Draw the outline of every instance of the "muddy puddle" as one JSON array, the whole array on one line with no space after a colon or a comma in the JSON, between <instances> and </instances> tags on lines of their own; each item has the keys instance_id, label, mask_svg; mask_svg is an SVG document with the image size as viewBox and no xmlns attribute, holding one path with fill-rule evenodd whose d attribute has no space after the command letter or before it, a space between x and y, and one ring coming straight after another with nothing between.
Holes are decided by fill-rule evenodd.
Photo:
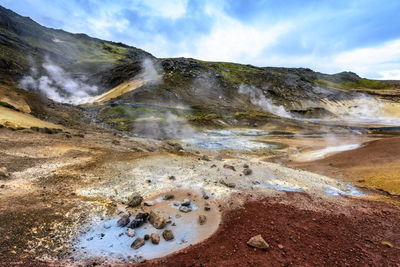
<instances>
[{"instance_id":1,"label":"muddy puddle","mask_svg":"<svg viewBox=\"0 0 400 267\"><path fill-rule=\"evenodd\" d=\"M133 262L162 257L189 246L200 242L210 236L217 230L221 217L218 209L213 199L204 199L202 194L188 191L169 191L162 195L157 196L145 200L154 206L142 206L136 209L129 209L121 206L119 209L119 215L109 218L94 218L90 224L84 227L75 244L76 252L74 256L75 259L84 260L99 259L109 261ZM166 221L166 226L161 229L157 229L146 219L142 226L136 227L132 226L133 220L138 213L149 213L152 211L159 213ZM153 244L151 239L144 241L144 245L136 249L131 247L132 243L138 238L145 238L145 235L157 234L160 239L158 244ZM130 215L130 223L122 227L118 225L118 220L124 215ZM171 230L173 234L173 239L167 241L163 236L164 230ZM185 199L190 201L190 204L184 206L191 210L187 212L180 211L182 204ZM173 195L172 199L166 200L162 197L166 194ZM205 220L200 222L199 216L204 216Z\"/></svg>"},{"instance_id":2,"label":"muddy puddle","mask_svg":"<svg viewBox=\"0 0 400 267\"><path fill-rule=\"evenodd\" d=\"M252 129L228 129L224 130L208 130L203 132L203 134L200 134L191 138L182 139L182 141L202 149L217 150L227 150L250 151L256 151L266 149L276 149L279 147L277 145L264 142L260 142L260 137L268 136L269 131L260 130Z\"/></svg>"}]
</instances>

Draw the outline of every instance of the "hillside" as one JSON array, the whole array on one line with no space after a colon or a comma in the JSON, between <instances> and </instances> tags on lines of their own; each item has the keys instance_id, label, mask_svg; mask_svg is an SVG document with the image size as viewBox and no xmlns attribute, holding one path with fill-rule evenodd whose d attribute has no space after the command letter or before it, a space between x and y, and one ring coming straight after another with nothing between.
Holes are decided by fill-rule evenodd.
<instances>
[{"instance_id":1,"label":"hillside","mask_svg":"<svg viewBox=\"0 0 400 267\"><path fill-rule=\"evenodd\" d=\"M86 105L75 112L84 112L85 118L121 130L132 130L132 124L137 118L156 117L164 118L167 111L194 124L221 126L226 123L232 125L239 119L247 118L264 120L272 115L288 118L296 116L304 117L333 117L338 109L336 102L346 102L346 107L354 105L354 100L365 97L361 92L391 101L399 98L397 81L380 81L364 79L351 72L345 72L329 75L302 68L286 68L264 67L223 62L209 62L187 58L171 58L159 59L140 49L122 44L92 38L84 34L72 34L64 31L43 27L29 18L21 16L0 6L0 101L23 112L30 112L37 117L57 122L66 120L73 124L77 117L66 114L58 114L61 109L71 110L75 107L50 102L42 96L61 102L80 104L85 103L84 99L97 96L91 105ZM149 71L158 77L147 77ZM17 87L23 87L32 91L22 91ZM43 87L43 76L46 82ZM73 87L65 85L72 83Z\"/></svg>"}]
</instances>

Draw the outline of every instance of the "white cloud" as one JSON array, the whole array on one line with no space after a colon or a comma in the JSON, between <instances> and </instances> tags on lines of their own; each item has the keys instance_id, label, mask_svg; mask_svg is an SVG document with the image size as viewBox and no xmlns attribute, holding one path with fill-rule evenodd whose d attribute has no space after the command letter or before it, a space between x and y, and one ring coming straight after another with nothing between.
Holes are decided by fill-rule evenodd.
<instances>
[{"instance_id":1,"label":"white cloud","mask_svg":"<svg viewBox=\"0 0 400 267\"><path fill-rule=\"evenodd\" d=\"M183 16L186 12L186 9L188 0L167 0L169 1L161 0L146 0L148 1L143 1L143 5L144 5L150 8L151 8L152 13L146 15L149 15L163 17L167 18L176 19ZM147 14L148 12L143 11Z\"/></svg>"},{"instance_id":2,"label":"white cloud","mask_svg":"<svg viewBox=\"0 0 400 267\"><path fill-rule=\"evenodd\" d=\"M391 41L379 46L355 49L341 53L333 57L333 65L343 69L351 70L363 76L380 79L399 78L400 66L400 39Z\"/></svg>"}]
</instances>

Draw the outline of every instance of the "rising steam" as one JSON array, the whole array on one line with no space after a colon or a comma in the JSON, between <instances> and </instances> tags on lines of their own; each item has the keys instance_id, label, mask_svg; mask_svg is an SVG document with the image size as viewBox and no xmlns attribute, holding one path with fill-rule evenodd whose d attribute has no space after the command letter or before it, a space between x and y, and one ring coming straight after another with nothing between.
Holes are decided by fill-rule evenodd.
<instances>
[{"instance_id":1,"label":"rising steam","mask_svg":"<svg viewBox=\"0 0 400 267\"><path fill-rule=\"evenodd\" d=\"M75 105L87 102L90 97L97 92L97 87L86 84L83 78L79 79L73 78L60 67L47 60L42 66L45 74L40 76L36 68L31 68L31 75L23 77L18 86L27 90L34 90L43 94L47 97L55 101L64 103L75 104Z\"/></svg>"},{"instance_id":2,"label":"rising steam","mask_svg":"<svg viewBox=\"0 0 400 267\"><path fill-rule=\"evenodd\" d=\"M178 116L170 112L166 112L157 116L150 116L139 118L133 123L134 132L142 136L159 139L170 139L185 138L193 136L196 132L187 122L184 118Z\"/></svg>"},{"instance_id":3,"label":"rising steam","mask_svg":"<svg viewBox=\"0 0 400 267\"><path fill-rule=\"evenodd\" d=\"M279 106L274 104L271 100L266 98L262 91L258 88L250 85L241 84L239 87L239 93L245 95L246 95L251 98L250 99L251 103L255 105L268 112L278 116L288 118L292 118L291 114L286 111L283 106Z\"/></svg>"}]
</instances>

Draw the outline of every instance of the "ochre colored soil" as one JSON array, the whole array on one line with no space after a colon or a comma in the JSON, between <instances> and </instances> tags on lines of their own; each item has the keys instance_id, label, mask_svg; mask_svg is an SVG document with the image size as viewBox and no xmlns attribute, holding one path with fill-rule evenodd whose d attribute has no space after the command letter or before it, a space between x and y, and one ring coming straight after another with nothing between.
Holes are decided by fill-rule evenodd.
<instances>
[{"instance_id":1,"label":"ochre colored soil","mask_svg":"<svg viewBox=\"0 0 400 267\"><path fill-rule=\"evenodd\" d=\"M351 181L360 186L364 186L384 191L398 195L400 194L400 137L395 137L371 141L358 149L346 151L332 155L322 159L308 162L297 163L295 162L287 163L291 167L296 167L331 177L338 178Z\"/></svg>"}]
</instances>

